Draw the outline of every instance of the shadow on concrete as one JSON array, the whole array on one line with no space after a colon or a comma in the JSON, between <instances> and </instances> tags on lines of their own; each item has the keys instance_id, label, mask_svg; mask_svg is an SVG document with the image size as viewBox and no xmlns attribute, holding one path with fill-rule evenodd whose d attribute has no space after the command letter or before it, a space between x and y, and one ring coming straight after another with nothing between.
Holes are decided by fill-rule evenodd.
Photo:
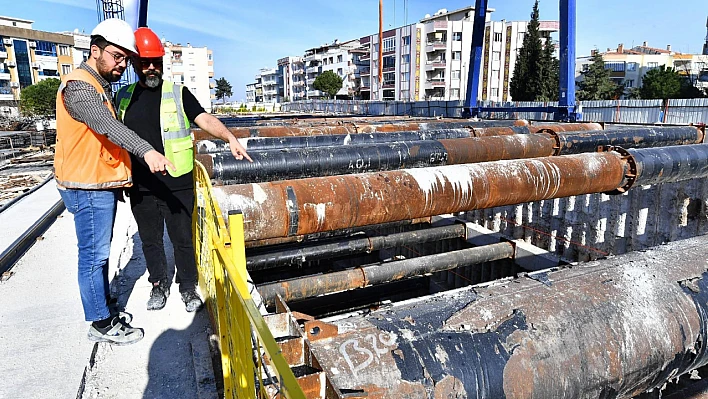
<instances>
[{"instance_id":1,"label":"shadow on concrete","mask_svg":"<svg viewBox=\"0 0 708 399\"><path fill-rule=\"evenodd\" d=\"M133 248L131 257L124 268L120 269L115 277L112 281L110 289L112 296L117 298L119 309L124 310L133 291L137 282L147 271L146 263L142 248L142 242L137 232L132 235L132 244ZM167 275L170 282L172 282L175 274L175 263L173 247L168 235L166 228L163 233L163 240L167 265Z\"/></svg>"},{"instance_id":2,"label":"shadow on concrete","mask_svg":"<svg viewBox=\"0 0 708 399\"><path fill-rule=\"evenodd\" d=\"M203 309L196 313L190 325L184 330L170 329L166 330L157 337L151 346L148 363L148 381L143 394L143 399L166 399L181 398L188 399L202 397L199 392L206 386L214 386L214 377L208 345L209 334L211 333L207 311ZM209 364L207 368L199 366Z\"/></svg>"}]
</instances>

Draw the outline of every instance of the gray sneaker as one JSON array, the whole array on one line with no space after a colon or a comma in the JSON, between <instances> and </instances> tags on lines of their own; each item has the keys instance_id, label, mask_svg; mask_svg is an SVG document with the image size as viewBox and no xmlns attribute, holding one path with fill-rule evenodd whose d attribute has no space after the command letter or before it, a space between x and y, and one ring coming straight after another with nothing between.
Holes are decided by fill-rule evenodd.
<instances>
[{"instance_id":1,"label":"gray sneaker","mask_svg":"<svg viewBox=\"0 0 708 399\"><path fill-rule=\"evenodd\" d=\"M150 298L147 303L147 310L158 310L162 309L166 305L166 301L169 296L169 282L162 280L157 285L153 284L150 295Z\"/></svg>"},{"instance_id":2,"label":"gray sneaker","mask_svg":"<svg viewBox=\"0 0 708 399\"><path fill-rule=\"evenodd\" d=\"M132 327L126 323L119 317L114 317L110 325L105 328L100 328L96 327L92 324L88 332L88 340L95 342L105 342L119 346L132 344L138 342L144 337L144 333L142 329Z\"/></svg>"},{"instance_id":3,"label":"gray sneaker","mask_svg":"<svg viewBox=\"0 0 708 399\"><path fill-rule=\"evenodd\" d=\"M181 293L181 297L183 302L185 303L185 307L187 312L195 312L199 310L203 307L203 302L197 293L195 288Z\"/></svg>"}]
</instances>

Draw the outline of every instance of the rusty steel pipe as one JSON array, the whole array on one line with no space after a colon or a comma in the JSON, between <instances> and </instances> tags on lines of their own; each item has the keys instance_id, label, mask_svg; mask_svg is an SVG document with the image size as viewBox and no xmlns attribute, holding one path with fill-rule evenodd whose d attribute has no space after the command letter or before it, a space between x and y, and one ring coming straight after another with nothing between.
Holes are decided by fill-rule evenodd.
<instances>
[{"instance_id":1,"label":"rusty steel pipe","mask_svg":"<svg viewBox=\"0 0 708 399\"><path fill-rule=\"evenodd\" d=\"M694 126L671 127L667 126L649 126L621 129L595 131L550 133L558 137L560 154L572 154L584 152L597 151L599 147L618 146L625 148L643 148L680 145L697 144L702 143L704 138L703 130Z\"/></svg>"},{"instance_id":2,"label":"rusty steel pipe","mask_svg":"<svg viewBox=\"0 0 708 399\"><path fill-rule=\"evenodd\" d=\"M311 355L326 374L335 393L356 392L358 396L378 399L409 398L505 398L509 399L550 398L630 398L652 389L658 389L669 380L708 363L708 250L708 240L704 236L669 244L647 252L636 252L545 274L545 284L529 277L487 287L473 287L397 304L365 315L345 318L330 322L319 320L305 322L304 329L310 342Z\"/></svg>"},{"instance_id":3,"label":"rusty steel pipe","mask_svg":"<svg viewBox=\"0 0 708 399\"><path fill-rule=\"evenodd\" d=\"M530 131L536 133L544 131L550 131L558 133L560 132L583 131L594 131L603 130L603 126L599 123L550 123L546 124L541 123L535 124L529 127Z\"/></svg>"},{"instance_id":4,"label":"rusty steel pipe","mask_svg":"<svg viewBox=\"0 0 708 399\"><path fill-rule=\"evenodd\" d=\"M514 253L514 246L508 242L501 242L484 246L453 251L437 254L367 266L335 272L309 276L279 282L259 285L257 288L266 306L273 306L279 294L286 302L295 301L331 293L377 285L431 273L443 271L513 257Z\"/></svg>"},{"instance_id":5,"label":"rusty steel pipe","mask_svg":"<svg viewBox=\"0 0 708 399\"><path fill-rule=\"evenodd\" d=\"M257 126L228 128L236 138L257 137L309 136L318 135L349 134L364 133L409 131L472 128L486 128L492 126L527 126L528 122L523 120L509 121L471 121L459 120L457 121L442 121L400 122L375 124L371 123L311 126ZM200 129L193 130L195 140L207 140L213 137Z\"/></svg>"},{"instance_id":6,"label":"rusty steel pipe","mask_svg":"<svg viewBox=\"0 0 708 399\"><path fill-rule=\"evenodd\" d=\"M300 246L294 249L276 250L247 257L246 264L248 270L263 270L288 265L299 265L315 260L326 259L364 253L369 253L387 248L392 248L404 245L418 244L456 238L464 237L466 233L466 227L462 224L454 224L447 226L433 227L425 229L361 238L349 238L313 246Z\"/></svg>"},{"instance_id":7,"label":"rusty steel pipe","mask_svg":"<svg viewBox=\"0 0 708 399\"><path fill-rule=\"evenodd\" d=\"M239 209L244 213L246 241L306 234L457 212L590 193L611 191L624 184L626 160L619 154L613 152L584 154L567 156L446 166L328 177L215 187L214 194L224 212Z\"/></svg>"}]
</instances>

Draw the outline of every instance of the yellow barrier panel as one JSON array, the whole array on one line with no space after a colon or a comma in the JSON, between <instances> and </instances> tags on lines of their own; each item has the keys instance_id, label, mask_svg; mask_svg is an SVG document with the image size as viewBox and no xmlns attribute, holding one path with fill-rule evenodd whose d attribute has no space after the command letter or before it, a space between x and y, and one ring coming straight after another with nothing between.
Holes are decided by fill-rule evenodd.
<instances>
[{"instance_id":1,"label":"yellow barrier panel","mask_svg":"<svg viewBox=\"0 0 708 399\"><path fill-rule=\"evenodd\" d=\"M225 398L272 398L304 399L305 396L251 295L254 285L250 284L246 269L243 227L243 217L239 212L229 215L230 235L226 230L218 204L213 198L210 180L203 166L197 162L194 170L196 202L193 221L194 244L200 277L200 286L220 341ZM277 375L277 389L274 395L266 394L265 383L275 384L270 377L273 367ZM268 357L267 361L262 355L262 349Z\"/></svg>"}]
</instances>

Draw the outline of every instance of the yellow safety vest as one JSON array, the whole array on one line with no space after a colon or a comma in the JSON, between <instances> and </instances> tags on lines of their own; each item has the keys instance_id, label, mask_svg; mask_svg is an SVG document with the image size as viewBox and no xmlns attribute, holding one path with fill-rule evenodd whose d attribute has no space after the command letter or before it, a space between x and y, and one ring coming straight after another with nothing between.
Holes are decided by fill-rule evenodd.
<instances>
[{"instance_id":1,"label":"yellow safety vest","mask_svg":"<svg viewBox=\"0 0 708 399\"><path fill-rule=\"evenodd\" d=\"M190 133L190 124L183 107L182 96L182 86L163 80L160 110L160 118L161 134L166 158L172 162L176 169L175 172L168 168L168 172L173 178L192 172L194 164L194 152L192 139ZM123 122L125 113L130 103L137 82L119 89L116 97L119 107L119 119Z\"/></svg>"}]
</instances>

